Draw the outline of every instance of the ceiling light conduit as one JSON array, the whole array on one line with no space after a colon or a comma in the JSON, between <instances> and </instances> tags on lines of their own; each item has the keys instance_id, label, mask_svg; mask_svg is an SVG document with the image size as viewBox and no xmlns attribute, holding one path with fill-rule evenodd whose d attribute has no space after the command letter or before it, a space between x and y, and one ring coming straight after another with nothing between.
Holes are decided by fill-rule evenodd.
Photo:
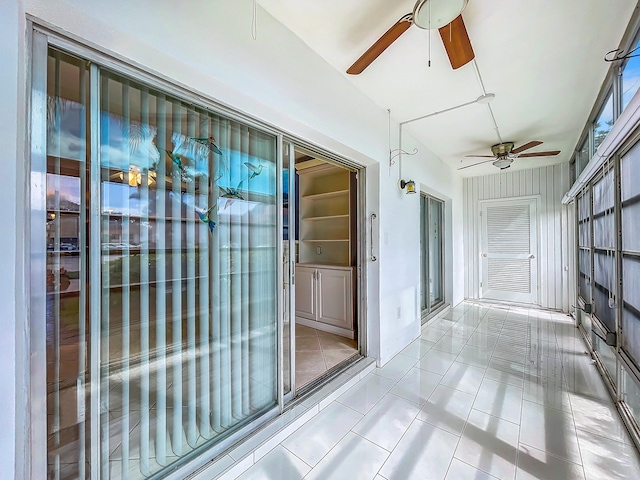
<instances>
[{"instance_id":1,"label":"ceiling light conduit","mask_svg":"<svg viewBox=\"0 0 640 480\"><path fill-rule=\"evenodd\" d=\"M404 125L420 120L432 117L458 109L467 106L475 104L484 104L488 105L495 98L495 94L485 92L474 100L459 105L418 117L404 121L399 123L399 148L394 150L390 148L389 155L389 167L395 164L395 159L397 156L399 165L398 174L398 185L402 191L407 187L407 194L416 193L415 182L411 180L406 181L402 179L402 154L409 155L414 155L418 153L418 149L414 148L413 152L408 152L402 149L402 134ZM391 144L391 112L388 108L389 128L389 144Z\"/></svg>"}]
</instances>

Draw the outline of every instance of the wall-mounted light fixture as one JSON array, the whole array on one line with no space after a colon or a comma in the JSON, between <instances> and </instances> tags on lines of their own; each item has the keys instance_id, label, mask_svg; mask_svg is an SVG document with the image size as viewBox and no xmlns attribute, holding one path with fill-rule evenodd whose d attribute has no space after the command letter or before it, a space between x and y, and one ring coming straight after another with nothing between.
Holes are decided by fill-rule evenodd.
<instances>
[{"instance_id":1,"label":"wall-mounted light fixture","mask_svg":"<svg viewBox=\"0 0 640 480\"><path fill-rule=\"evenodd\" d=\"M406 181L401 179L399 182L399 186L402 191L406 188L406 194L414 194L416 193L415 182L411 180Z\"/></svg>"}]
</instances>

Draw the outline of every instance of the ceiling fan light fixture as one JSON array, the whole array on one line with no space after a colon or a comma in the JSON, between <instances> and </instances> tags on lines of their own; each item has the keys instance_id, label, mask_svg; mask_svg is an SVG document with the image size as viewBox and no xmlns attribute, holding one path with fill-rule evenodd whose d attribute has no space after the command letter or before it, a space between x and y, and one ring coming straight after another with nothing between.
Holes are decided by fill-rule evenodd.
<instances>
[{"instance_id":1,"label":"ceiling fan light fixture","mask_svg":"<svg viewBox=\"0 0 640 480\"><path fill-rule=\"evenodd\" d=\"M500 156L497 160L493 162L493 165L498 168L501 169L509 168L513 161L513 159L505 155L506 156Z\"/></svg>"},{"instance_id":2,"label":"ceiling fan light fixture","mask_svg":"<svg viewBox=\"0 0 640 480\"><path fill-rule=\"evenodd\" d=\"M438 29L450 23L461 14L469 0L418 0L414 8L413 15L413 23L423 29Z\"/></svg>"}]
</instances>

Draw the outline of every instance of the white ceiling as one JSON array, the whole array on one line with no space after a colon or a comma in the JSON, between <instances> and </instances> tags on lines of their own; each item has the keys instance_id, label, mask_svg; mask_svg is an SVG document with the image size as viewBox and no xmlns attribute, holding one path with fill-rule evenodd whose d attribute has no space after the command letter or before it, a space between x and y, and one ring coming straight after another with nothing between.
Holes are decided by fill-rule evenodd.
<instances>
[{"instance_id":1,"label":"white ceiling","mask_svg":"<svg viewBox=\"0 0 640 480\"><path fill-rule=\"evenodd\" d=\"M539 140L545 143L528 151L562 150L557 157L517 159L511 169L524 169L568 161L599 91L609 65L603 61L604 54L618 46L637 0L470 0L463 16L487 92L495 93L496 97L491 104L503 141L513 141L518 146L532 140ZM412 11L416 0L258 0L262 6L381 107L391 110L394 120L401 122L471 101L483 93L472 62L454 71L449 63L437 31L431 31L431 67L427 67L429 32L414 25L360 75L354 76L343 73L360 55L403 15ZM490 155L490 146L499 142L487 105L473 105L409 124L405 128L440 158L455 168L477 162L463 157L470 154ZM489 164L459 171L466 176L497 173L497 168Z\"/></svg>"}]
</instances>

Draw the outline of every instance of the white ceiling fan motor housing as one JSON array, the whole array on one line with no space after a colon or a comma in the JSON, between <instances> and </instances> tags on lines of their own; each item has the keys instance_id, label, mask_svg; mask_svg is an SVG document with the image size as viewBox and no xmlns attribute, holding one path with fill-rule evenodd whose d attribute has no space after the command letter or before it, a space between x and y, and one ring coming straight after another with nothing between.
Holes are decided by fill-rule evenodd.
<instances>
[{"instance_id":1,"label":"white ceiling fan motor housing","mask_svg":"<svg viewBox=\"0 0 640 480\"><path fill-rule=\"evenodd\" d=\"M413 17L413 23L423 29L438 29L450 23L461 14L469 0L418 0L414 8Z\"/></svg>"}]
</instances>

